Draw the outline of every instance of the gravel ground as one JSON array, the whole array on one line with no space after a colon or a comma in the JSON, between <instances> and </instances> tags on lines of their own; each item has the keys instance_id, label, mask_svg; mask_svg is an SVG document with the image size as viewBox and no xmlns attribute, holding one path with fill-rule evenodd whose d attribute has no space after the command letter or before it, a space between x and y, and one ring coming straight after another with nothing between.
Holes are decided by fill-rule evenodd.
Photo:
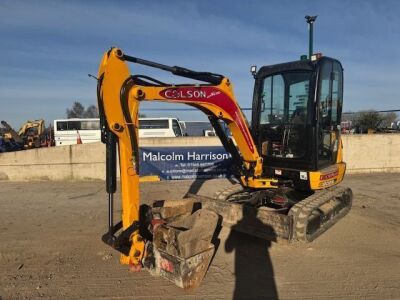
<instances>
[{"instance_id":1,"label":"gravel ground","mask_svg":"<svg viewBox=\"0 0 400 300\"><path fill-rule=\"evenodd\" d=\"M225 228L219 233L221 242L215 257L200 287L189 294L162 278L152 277L148 272L130 273L127 267L119 264L117 252L102 243L100 238L107 226L107 206L104 182L0 182L0 299L162 299L230 299L234 298L275 299L400 299L400 241L399 237L400 209L400 174L381 174L377 175L348 176L343 184L352 187L355 196L353 208L346 217L311 244L286 245L271 243L239 233L231 232ZM180 198L188 191L204 195L212 195L217 189L230 184L228 180L211 180L206 182L179 181L141 184L143 202L149 203L154 200Z\"/></svg>"}]
</instances>

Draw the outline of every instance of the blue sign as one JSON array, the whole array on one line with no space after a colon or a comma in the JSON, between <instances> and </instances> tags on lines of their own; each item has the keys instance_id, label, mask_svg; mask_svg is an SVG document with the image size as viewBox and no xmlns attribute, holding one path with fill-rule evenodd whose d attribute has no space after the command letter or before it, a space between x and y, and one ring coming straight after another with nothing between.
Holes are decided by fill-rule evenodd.
<instances>
[{"instance_id":1,"label":"blue sign","mask_svg":"<svg viewBox=\"0 0 400 300\"><path fill-rule=\"evenodd\" d=\"M163 179L171 180L180 179L203 179L227 177L231 175L230 167L232 162L231 156L227 153L223 147L219 146L205 147L140 147L140 176L156 175Z\"/></svg>"}]
</instances>

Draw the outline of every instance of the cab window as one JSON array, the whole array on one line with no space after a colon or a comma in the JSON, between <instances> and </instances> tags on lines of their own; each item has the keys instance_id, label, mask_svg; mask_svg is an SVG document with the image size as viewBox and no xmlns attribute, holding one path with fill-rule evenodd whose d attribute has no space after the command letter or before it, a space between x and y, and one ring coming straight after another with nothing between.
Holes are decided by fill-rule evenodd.
<instances>
[{"instance_id":1,"label":"cab window","mask_svg":"<svg viewBox=\"0 0 400 300\"><path fill-rule=\"evenodd\" d=\"M262 142L265 145L263 155L268 156L293 159L303 157L307 150L306 138L307 130L310 84L312 73L308 71L297 70L269 76L264 79L261 93L260 124L263 128L263 133Z\"/></svg>"},{"instance_id":2,"label":"cab window","mask_svg":"<svg viewBox=\"0 0 400 300\"><path fill-rule=\"evenodd\" d=\"M339 124L340 126L343 96L343 74L341 65L337 61L325 60L320 67L320 78L318 96L318 101L319 105L318 110L319 134L318 136L319 142L318 150L319 166L335 163L338 149L339 135L340 133L338 127Z\"/></svg>"},{"instance_id":3,"label":"cab window","mask_svg":"<svg viewBox=\"0 0 400 300\"><path fill-rule=\"evenodd\" d=\"M275 124L283 121L284 115L284 99L285 87L283 78L282 74L268 77L264 80L261 103L261 118L260 120L261 124Z\"/></svg>"}]
</instances>

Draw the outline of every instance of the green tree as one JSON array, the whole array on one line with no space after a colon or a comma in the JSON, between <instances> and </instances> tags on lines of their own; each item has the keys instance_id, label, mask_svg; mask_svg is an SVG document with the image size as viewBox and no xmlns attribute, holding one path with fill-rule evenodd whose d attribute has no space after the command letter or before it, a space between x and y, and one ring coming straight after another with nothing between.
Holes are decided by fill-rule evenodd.
<instances>
[{"instance_id":1,"label":"green tree","mask_svg":"<svg viewBox=\"0 0 400 300\"><path fill-rule=\"evenodd\" d=\"M370 110L372 111L367 111L359 112L356 117L355 124L356 122L356 127L357 125L362 133L369 131L367 130L369 129L376 129L378 125L382 122L383 118L377 111L374 111Z\"/></svg>"}]
</instances>

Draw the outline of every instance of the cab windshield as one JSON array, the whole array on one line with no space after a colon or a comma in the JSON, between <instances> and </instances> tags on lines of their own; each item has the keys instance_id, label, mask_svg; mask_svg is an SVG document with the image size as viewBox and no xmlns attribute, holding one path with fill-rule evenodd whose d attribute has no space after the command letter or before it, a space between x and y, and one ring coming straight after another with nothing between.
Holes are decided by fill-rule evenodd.
<instances>
[{"instance_id":1,"label":"cab windshield","mask_svg":"<svg viewBox=\"0 0 400 300\"><path fill-rule=\"evenodd\" d=\"M306 143L305 139L307 122L308 110L310 99L309 95L310 83L312 72L306 71L294 71L268 76L263 81L261 94L260 125L266 129L267 147L263 154L267 156L291 158L295 158L303 156L306 150Z\"/></svg>"},{"instance_id":2,"label":"cab windshield","mask_svg":"<svg viewBox=\"0 0 400 300\"><path fill-rule=\"evenodd\" d=\"M265 78L263 84L263 88L261 96L261 124L273 124L277 125L294 122L299 123L305 123L307 114L307 107L309 96L309 87L311 72L293 72L291 73L281 74L270 76Z\"/></svg>"}]
</instances>

